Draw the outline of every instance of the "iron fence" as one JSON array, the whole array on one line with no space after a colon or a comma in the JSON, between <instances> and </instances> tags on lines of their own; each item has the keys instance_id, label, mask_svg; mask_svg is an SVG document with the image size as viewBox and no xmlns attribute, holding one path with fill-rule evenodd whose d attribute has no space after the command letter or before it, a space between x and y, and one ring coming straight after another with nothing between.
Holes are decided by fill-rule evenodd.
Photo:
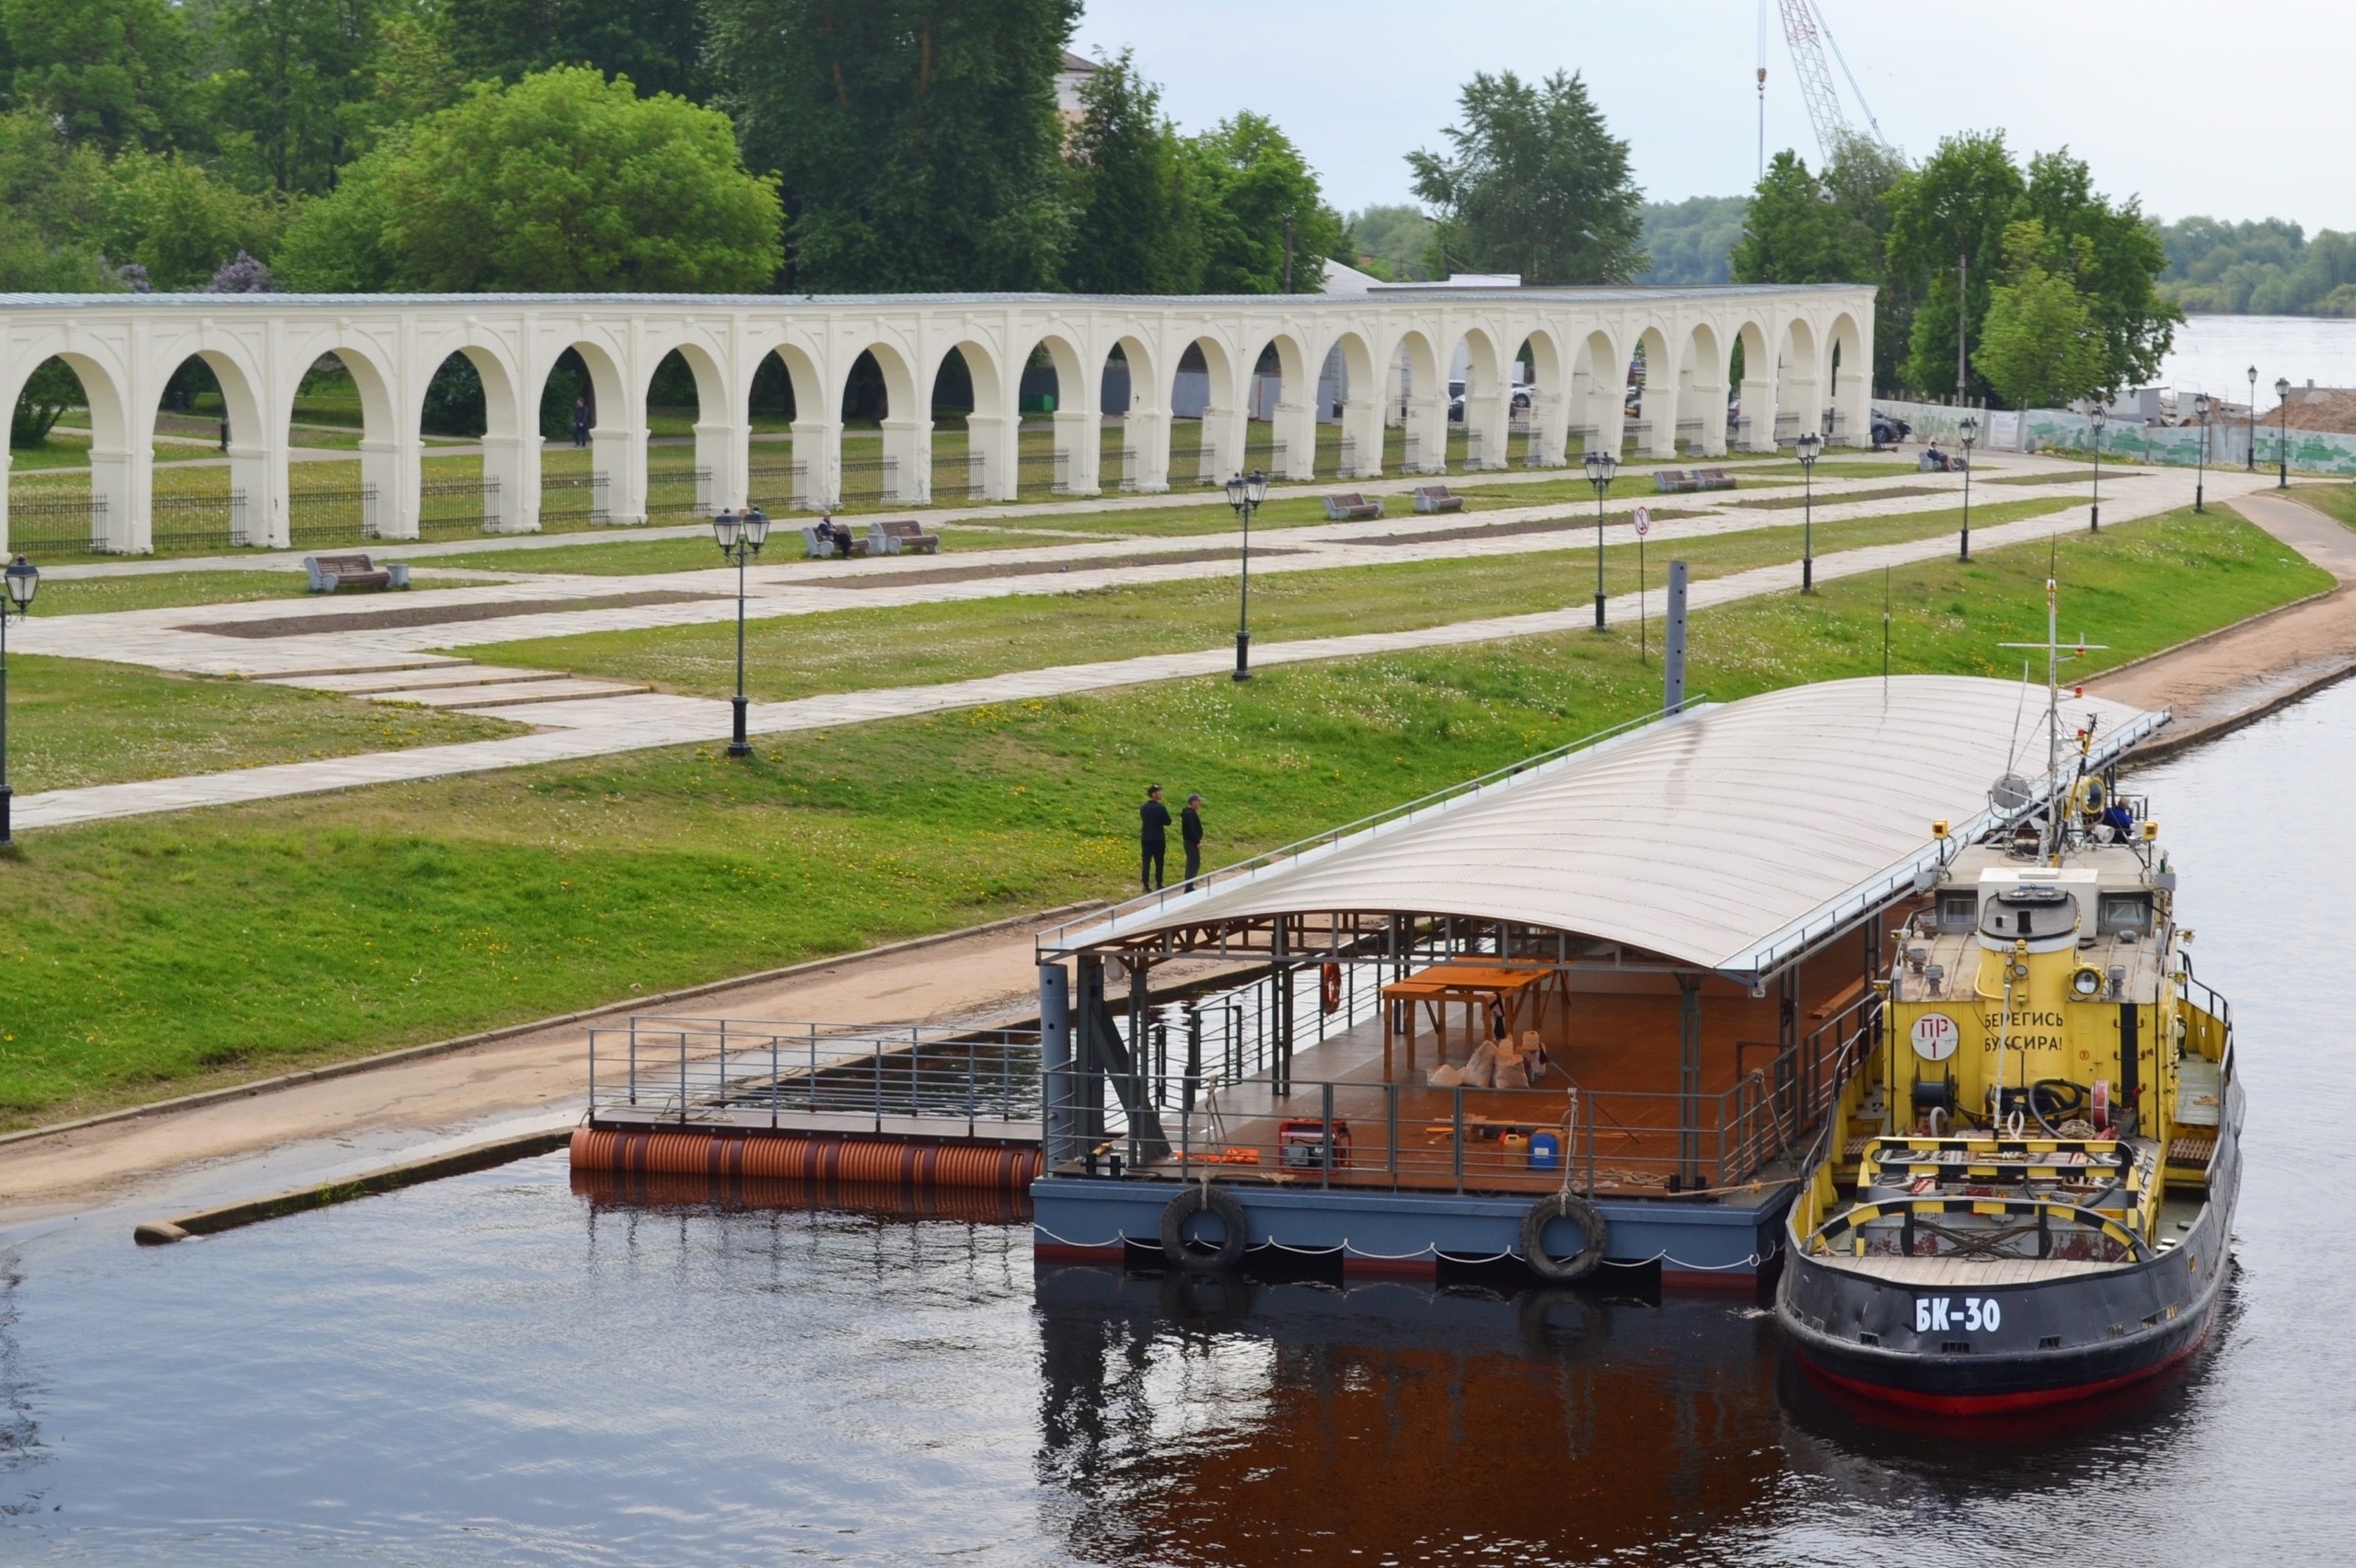
<instances>
[{"instance_id":1,"label":"iron fence","mask_svg":"<svg viewBox=\"0 0 2356 1568\"><path fill-rule=\"evenodd\" d=\"M497 531L501 524L501 485L495 478L428 481L420 486L419 538L431 538Z\"/></svg>"},{"instance_id":2,"label":"iron fence","mask_svg":"<svg viewBox=\"0 0 2356 1568\"><path fill-rule=\"evenodd\" d=\"M290 490L288 540L295 548L379 539L376 487L365 484L348 487L326 487Z\"/></svg>"},{"instance_id":3,"label":"iron fence","mask_svg":"<svg viewBox=\"0 0 2356 1568\"><path fill-rule=\"evenodd\" d=\"M807 464L800 460L788 463L753 464L747 467L747 502L778 512L814 510L809 495Z\"/></svg>"},{"instance_id":4,"label":"iron fence","mask_svg":"<svg viewBox=\"0 0 2356 1568\"><path fill-rule=\"evenodd\" d=\"M106 553L109 548L106 536L107 502L104 498L85 493L61 494L45 492L10 500L8 510L9 550L17 553Z\"/></svg>"}]
</instances>

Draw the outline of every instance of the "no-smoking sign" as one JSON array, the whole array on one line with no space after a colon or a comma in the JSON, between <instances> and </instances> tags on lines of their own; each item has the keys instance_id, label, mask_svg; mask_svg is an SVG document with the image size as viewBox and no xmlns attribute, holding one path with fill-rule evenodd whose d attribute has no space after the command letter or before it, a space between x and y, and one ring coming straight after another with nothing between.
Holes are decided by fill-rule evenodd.
<instances>
[{"instance_id":1,"label":"no-smoking sign","mask_svg":"<svg viewBox=\"0 0 2356 1568\"><path fill-rule=\"evenodd\" d=\"M1634 531L1640 538L1648 534L1651 519L1648 507L1640 504L1634 512Z\"/></svg>"}]
</instances>

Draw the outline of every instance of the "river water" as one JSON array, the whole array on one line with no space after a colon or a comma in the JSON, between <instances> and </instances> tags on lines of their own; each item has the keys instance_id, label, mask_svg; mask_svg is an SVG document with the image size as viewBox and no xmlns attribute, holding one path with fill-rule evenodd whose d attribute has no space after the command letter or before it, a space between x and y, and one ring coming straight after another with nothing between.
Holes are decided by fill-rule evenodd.
<instances>
[{"instance_id":1,"label":"river water","mask_svg":"<svg viewBox=\"0 0 2356 1568\"><path fill-rule=\"evenodd\" d=\"M2192 317L2176 329L2174 346L2154 384L2189 392L2202 391L2243 404L2250 398L2249 368L2258 369L2258 409L2274 408L2273 384L2281 378L2301 386L2309 380L2325 386L2356 387L2356 319L2285 317L2206 315Z\"/></svg>"},{"instance_id":2,"label":"river water","mask_svg":"<svg viewBox=\"0 0 2356 1568\"><path fill-rule=\"evenodd\" d=\"M0 1255L0 1559L202 1562L1506 1564L1639 1561L1888 1565L2345 1562L2355 1538L2355 1250L2347 1216L2356 1087L2344 1042L2356 917L2340 873L2356 857L2356 820L2339 799L2356 732L2356 682L2141 777L2186 880L2200 974L2235 999L2250 1111L2229 1315L2203 1354L2164 1384L2091 1410L1993 1424L1882 1424L1826 1401L1786 1366L1773 1321L1746 1296L1509 1295L1491 1288L1275 1283L1190 1286L1093 1268L1034 1269L1025 1228L992 1201L917 1216L807 1210L777 1193L575 1192L561 1155L162 1250L133 1249L127 1215L14 1239Z\"/></svg>"}]
</instances>

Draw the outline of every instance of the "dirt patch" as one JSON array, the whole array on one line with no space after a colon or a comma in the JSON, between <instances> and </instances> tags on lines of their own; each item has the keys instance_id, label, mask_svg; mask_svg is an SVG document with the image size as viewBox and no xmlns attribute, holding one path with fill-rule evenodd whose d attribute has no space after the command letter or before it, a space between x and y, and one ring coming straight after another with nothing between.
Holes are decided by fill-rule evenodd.
<instances>
[{"instance_id":1,"label":"dirt patch","mask_svg":"<svg viewBox=\"0 0 2356 1568\"><path fill-rule=\"evenodd\" d=\"M1054 563L999 563L912 571L865 573L829 582L793 584L854 591L989 579L1064 574L1076 571L1088 571L1235 559L1238 551L1218 548L1109 557L1097 557ZM1254 552L1256 558L1304 554L1299 549L1262 548Z\"/></svg>"},{"instance_id":2,"label":"dirt patch","mask_svg":"<svg viewBox=\"0 0 2356 1568\"><path fill-rule=\"evenodd\" d=\"M650 591L581 599L500 601L456 605L410 607L346 615L322 615L231 622L185 625L175 629L221 636L261 640L325 633L410 628L560 613L719 600L732 595L671 591Z\"/></svg>"},{"instance_id":3,"label":"dirt patch","mask_svg":"<svg viewBox=\"0 0 2356 1568\"><path fill-rule=\"evenodd\" d=\"M1337 542L1350 547L1366 546L1390 547L1444 543L1546 533L1591 530L1595 525L1593 517L1579 519L1534 520L1518 523L1483 525L1469 524L1457 528L1440 527L1418 533L1402 533ZM1650 512L1650 520L1655 523L1713 515L1705 512L1657 509ZM1626 513L1605 518L1609 525L1625 525L1631 521Z\"/></svg>"},{"instance_id":4,"label":"dirt patch","mask_svg":"<svg viewBox=\"0 0 2356 1568\"><path fill-rule=\"evenodd\" d=\"M1948 486L1901 486L1865 491L1828 492L1824 502L1828 506L1960 492ZM1733 502L1730 505L1749 509L1789 509L1799 508L1808 503L1810 497L1800 495Z\"/></svg>"}]
</instances>

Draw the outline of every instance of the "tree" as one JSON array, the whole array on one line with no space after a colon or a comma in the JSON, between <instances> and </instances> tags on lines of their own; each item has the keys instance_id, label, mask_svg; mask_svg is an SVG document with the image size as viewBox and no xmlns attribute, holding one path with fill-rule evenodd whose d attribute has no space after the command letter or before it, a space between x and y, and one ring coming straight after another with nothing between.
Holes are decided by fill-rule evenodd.
<instances>
[{"instance_id":1,"label":"tree","mask_svg":"<svg viewBox=\"0 0 2356 1568\"><path fill-rule=\"evenodd\" d=\"M1203 265L1199 288L1210 294L1261 294L1285 292L1288 271L1293 293L1322 293L1324 261L1344 249L1345 241L1341 216L1322 201L1319 181L1291 141L1268 119L1246 110L1184 142L1184 151L1200 196Z\"/></svg>"},{"instance_id":2,"label":"tree","mask_svg":"<svg viewBox=\"0 0 2356 1568\"><path fill-rule=\"evenodd\" d=\"M2005 401L2016 408L2050 407L2113 389L2104 330L2096 308L2077 280L2094 266L2094 244L2083 236L2073 241L2049 236L2042 224L2033 219L2011 225L2006 233L2006 273L1991 291L1988 311L1972 363Z\"/></svg>"},{"instance_id":3,"label":"tree","mask_svg":"<svg viewBox=\"0 0 2356 1568\"><path fill-rule=\"evenodd\" d=\"M2134 198L2117 205L2093 190L2088 167L2063 150L2031 157L2020 211L2042 228L2045 245L2056 254L2069 253L2075 285L2085 296L2100 337L2103 369L2097 384L2107 391L2152 382L2173 340L2173 326L2184 319L2181 309L2161 295L2156 283L2166 269L2165 246Z\"/></svg>"},{"instance_id":4,"label":"tree","mask_svg":"<svg viewBox=\"0 0 2356 1568\"><path fill-rule=\"evenodd\" d=\"M1643 208L1642 244L1649 259L1647 269L1634 281L1646 285L1723 284L1730 281L1730 254L1739 241L1750 205L1749 197L1702 197L1673 202L1646 202Z\"/></svg>"},{"instance_id":5,"label":"tree","mask_svg":"<svg viewBox=\"0 0 2356 1568\"><path fill-rule=\"evenodd\" d=\"M270 203L213 177L201 164L179 153L151 154L133 150L123 153L108 168L93 226L105 254L116 261L137 263L153 287L166 291L202 289L224 263L241 252L269 256L277 236L280 212Z\"/></svg>"},{"instance_id":6,"label":"tree","mask_svg":"<svg viewBox=\"0 0 2356 1568\"><path fill-rule=\"evenodd\" d=\"M702 7L693 0L447 0L441 12L443 35L453 57L473 76L514 82L533 72L565 64L589 64L608 76L626 75L646 95L670 93L700 102L706 83L701 63L704 42Z\"/></svg>"},{"instance_id":7,"label":"tree","mask_svg":"<svg viewBox=\"0 0 2356 1568\"><path fill-rule=\"evenodd\" d=\"M1042 289L1057 283L1069 228L1064 125L1054 87L1079 0L969 0L953 7L932 0L709 0L706 9L717 101L732 111L749 162L780 172L789 219L789 278L792 287L822 293Z\"/></svg>"},{"instance_id":8,"label":"tree","mask_svg":"<svg viewBox=\"0 0 2356 1568\"><path fill-rule=\"evenodd\" d=\"M1189 293L1197 288L1203 269L1198 194L1184 165L1176 131L1160 112L1160 90L1138 76L1127 51L1103 64L1081 87L1082 115L1073 130L1068 155L1073 173L1073 227L1063 278L1066 286L1085 293L1126 294Z\"/></svg>"},{"instance_id":9,"label":"tree","mask_svg":"<svg viewBox=\"0 0 2356 1568\"><path fill-rule=\"evenodd\" d=\"M159 148L170 144L189 115L186 92L191 44L182 10L167 0L0 0L0 25L15 62L14 92L17 105L36 105L52 114L69 140L110 151L128 146Z\"/></svg>"},{"instance_id":10,"label":"tree","mask_svg":"<svg viewBox=\"0 0 2356 1568\"><path fill-rule=\"evenodd\" d=\"M0 115L0 292L100 292L122 287L105 259L95 236L107 184L106 166L93 149L68 146L47 114L34 108Z\"/></svg>"},{"instance_id":11,"label":"tree","mask_svg":"<svg viewBox=\"0 0 2356 1568\"><path fill-rule=\"evenodd\" d=\"M1533 86L1510 72L1477 75L1461 90L1461 124L1445 130L1452 156L1419 151L1408 155L1415 194L1440 215L1436 271L1518 271L1526 282L1570 284L1625 282L1647 265L1642 247L1642 197L1632 178L1627 143L1611 136L1579 75L1555 73Z\"/></svg>"},{"instance_id":12,"label":"tree","mask_svg":"<svg viewBox=\"0 0 2356 1568\"><path fill-rule=\"evenodd\" d=\"M1728 259L1733 281L1748 282L1847 282L1877 285L1875 384L1887 386L1898 385L1920 288L1890 275L1886 257L1890 212L1888 197L1908 172L1902 157L1881 145L1854 136L1844 141L1819 177L1793 152L1778 153L1752 195L1742 235Z\"/></svg>"},{"instance_id":13,"label":"tree","mask_svg":"<svg viewBox=\"0 0 2356 1568\"><path fill-rule=\"evenodd\" d=\"M215 34L233 62L206 83L217 123L244 132L261 179L282 193L315 193L332 190L338 171L387 114L376 89L380 40L397 0L225 0L216 14Z\"/></svg>"},{"instance_id":14,"label":"tree","mask_svg":"<svg viewBox=\"0 0 2356 1568\"><path fill-rule=\"evenodd\" d=\"M336 192L302 207L273 261L289 287L313 289L744 292L766 287L779 266L780 213L775 182L745 172L725 116L667 95L640 99L627 77L607 81L593 69L572 67L530 75L510 88L479 83L459 105L428 117L348 169Z\"/></svg>"},{"instance_id":15,"label":"tree","mask_svg":"<svg viewBox=\"0 0 2356 1568\"><path fill-rule=\"evenodd\" d=\"M1356 266L1390 281L1427 281L1431 275L1426 263L1435 234L1435 223L1417 206L1403 203L1371 205L1345 218L1349 248L1354 254Z\"/></svg>"},{"instance_id":16,"label":"tree","mask_svg":"<svg viewBox=\"0 0 2356 1568\"><path fill-rule=\"evenodd\" d=\"M1968 340L1976 340L1991 291L2004 262L2004 234L2016 215L2025 183L1999 133L1949 136L1922 167L1901 178L1888 198L1891 219L1888 240L1888 274L1917 293L1922 303L1913 318L1903 377L1910 386L1925 390L1954 389L1958 358L1958 262L1963 263L1961 325ZM1984 396L1991 390L1983 377L1965 377L1965 397Z\"/></svg>"},{"instance_id":17,"label":"tree","mask_svg":"<svg viewBox=\"0 0 2356 1568\"><path fill-rule=\"evenodd\" d=\"M26 447L41 445L64 411L82 403L86 395L78 377L64 361L52 357L33 369L12 412L9 437L10 446Z\"/></svg>"}]
</instances>

